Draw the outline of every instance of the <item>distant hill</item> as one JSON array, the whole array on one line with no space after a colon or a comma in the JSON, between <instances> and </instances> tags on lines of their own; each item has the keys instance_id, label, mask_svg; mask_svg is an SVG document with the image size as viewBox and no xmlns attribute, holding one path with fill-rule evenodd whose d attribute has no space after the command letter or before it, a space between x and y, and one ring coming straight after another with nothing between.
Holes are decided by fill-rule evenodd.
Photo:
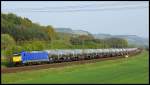
<instances>
[{"instance_id":1,"label":"distant hill","mask_svg":"<svg viewBox=\"0 0 150 85\"><path fill-rule=\"evenodd\" d=\"M95 38L100 39L111 38L113 36L109 34L93 34Z\"/></svg>"},{"instance_id":2,"label":"distant hill","mask_svg":"<svg viewBox=\"0 0 150 85\"><path fill-rule=\"evenodd\" d=\"M73 34L73 30L69 28L55 28L56 33L57 32L68 33L69 33Z\"/></svg>"},{"instance_id":3,"label":"distant hill","mask_svg":"<svg viewBox=\"0 0 150 85\"><path fill-rule=\"evenodd\" d=\"M68 33L80 35L88 35L92 33L87 32L89 31L79 30L73 30L70 28L55 28L56 32Z\"/></svg>"},{"instance_id":4,"label":"distant hill","mask_svg":"<svg viewBox=\"0 0 150 85\"><path fill-rule=\"evenodd\" d=\"M140 37L136 35L116 35L106 34L100 33L98 34L92 34L94 37L94 38L99 39L114 38L122 38L127 40L129 44L130 45L139 46L137 47L149 46L149 43L148 39ZM65 33L75 35L87 35L91 34L90 32L82 30L73 30L70 28L56 28L56 30L55 28L56 32Z\"/></svg>"},{"instance_id":5,"label":"distant hill","mask_svg":"<svg viewBox=\"0 0 150 85\"><path fill-rule=\"evenodd\" d=\"M130 46L131 45L132 45L140 47L143 46L141 47L145 46L149 46L149 42L148 39L140 37L136 35L117 35L103 34L94 34L94 37L98 39L112 38L114 37L117 38L122 38L127 40Z\"/></svg>"}]
</instances>

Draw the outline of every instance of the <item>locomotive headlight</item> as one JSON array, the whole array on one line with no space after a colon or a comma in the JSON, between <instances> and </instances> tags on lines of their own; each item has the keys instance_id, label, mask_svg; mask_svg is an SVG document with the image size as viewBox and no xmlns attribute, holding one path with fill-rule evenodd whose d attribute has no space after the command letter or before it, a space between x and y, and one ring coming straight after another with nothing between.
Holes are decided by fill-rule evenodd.
<instances>
[{"instance_id":1,"label":"locomotive headlight","mask_svg":"<svg viewBox=\"0 0 150 85\"><path fill-rule=\"evenodd\" d=\"M125 55L126 59L128 56L129 55Z\"/></svg>"}]
</instances>

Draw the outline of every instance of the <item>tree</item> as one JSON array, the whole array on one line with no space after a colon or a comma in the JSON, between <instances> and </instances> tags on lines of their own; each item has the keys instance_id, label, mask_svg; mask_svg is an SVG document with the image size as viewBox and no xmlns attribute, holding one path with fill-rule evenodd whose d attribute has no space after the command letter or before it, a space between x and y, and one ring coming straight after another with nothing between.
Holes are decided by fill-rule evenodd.
<instances>
[{"instance_id":1,"label":"tree","mask_svg":"<svg viewBox=\"0 0 150 85\"><path fill-rule=\"evenodd\" d=\"M108 45L110 46L108 47L115 48L124 48L128 46L128 44L127 40L120 38L107 38L109 39L105 39L105 41L107 44Z\"/></svg>"},{"instance_id":2,"label":"tree","mask_svg":"<svg viewBox=\"0 0 150 85\"><path fill-rule=\"evenodd\" d=\"M3 52L3 54L2 55L6 57L4 57L8 62L11 58L10 55L12 54L14 50L13 49L16 45L16 43L12 36L11 36L8 34L1 34L1 52Z\"/></svg>"},{"instance_id":3,"label":"tree","mask_svg":"<svg viewBox=\"0 0 150 85\"><path fill-rule=\"evenodd\" d=\"M71 37L70 39L70 43L73 45L81 45L82 44L82 40L77 37Z\"/></svg>"},{"instance_id":4,"label":"tree","mask_svg":"<svg viewBox=\"0 0 150 85\"><path fill-rule=\"evenodd\" d=\"M14 46L16 45L14 44L16 44L14 39L13 38L13 37L8 34L1 34L1 49L6 50Z\"/></svg>"},{"instance_id":5,"label":"tree","mask_svg":"<svg viewBox=\"0 0 150 85\"><path fill-rule=\"evenodd\" d=\"M93 38L93 37L86 35L80 35L78 38L82 40L92 40Z\"/></svg>"},{"instance_id":6,"label":"tree","mask_svg":"<svg viewBox=\"0 0 150 85\"><path fill-rule=\"evenodd\" d=\"M2 24L1 29L1 34L8 34L12 36L13 36L13 37L16 41L25 40L31 40L35 39L48 41L49 40L54 39L56 35L55 31L52 26L42 26L37 23L32 23L32 21L27 18L23 18L10 13L11 14L3 14L2 12L1 16L2 20L1 18L2 22L0 23Z\"/></svg>"},{"instance_id":7,"label":"tree","mask_svg":"<svg viewBox=\"0 0 150 85\"><path fill-rule=\"evenodd\" d=\"M46 32L47 33L50 40L55 38L56 37L56 33L53 27L49 25L50 26L48 26L45 28Z\"/></svg>"}]
</instances>

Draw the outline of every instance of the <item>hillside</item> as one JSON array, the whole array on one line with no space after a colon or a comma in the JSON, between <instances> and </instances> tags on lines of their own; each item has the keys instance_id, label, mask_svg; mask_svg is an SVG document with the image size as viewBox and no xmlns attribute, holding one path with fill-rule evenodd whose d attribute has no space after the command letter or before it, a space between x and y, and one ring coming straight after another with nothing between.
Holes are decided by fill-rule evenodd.
<instances>
[{"instance_id":1,"label":"hillside","mask_svg":"<svg viewBox=\"0 0 150 85\"><path fill-rule=\"evenodd\" d=\"M108 34L104 34L100 33L102 34L93 34L96 39L100 39L111 38L112 35Z\"/></svg>"},{"instance_id":2,"label":"hillside","mask_svg":"<svg viewBox=\"0 0 150 85\"><path fill-rule=\"evenodd\" d=\"M55 37L56 35L54 28L50 25L46 26L43 26L37 23L32 22L31 20L27 18L23 18L19 16L18 16L15 14L10 13L8 14L3 14L2 12L1 17L1 34L8 34L13 37L15 41L22 41L37 40L44 40L49 41L53 38L51 37Z\"/></svg>"},{"instance_id":3,"label":"hillside","mask_svg":"<svg viewBox=\"0 0 150 85\"><path fill-rule=\"evenodd\" d=\"M117 38L122 38L127 40L129 44L130 45L134 45L140 47L142 47L149 46L149 42L148 39L143 38L136 35L117 35L103 34L93 34L94 37L98 39L112 38L114 37Z\"/></svg>"},{"instance_id":4,"label":"hillside","mask_svg":"<svg viewBox=\"0 0 150 85\"><path fill-rule=\"evenodd\" d=\"M73 30L70 28L56 28L56 30L55 28L56 32L64 33L69 34L67 33L74 35L74 36L77 35L92 35L95 37L93 38L100 39L115 38L119 38L126 39L127 40L129 45L140 47L148 47L149 46L149 42L148 39L140 37L136 35L117 35L105 34L101 33L97 34L91 34L90 32L82 30Z\"/></svg>"},{"instance_id":5,"label":"hillside","mask_svg":"<svg viewBox=\"0 0 150 85\"><path fill-rule=\"evenodd\" d=\"M55 28L56 32L68 33L80 35L88 35L92 33L87 32L89 31L79 30L73 30L70 28Z\"/></svg>"},{"instance_id":6,"label":"hillside","mask_svg":"<svg viewBox=\"0 0 150 85\"><path fill-rule=\"evenodd\" d=\"M148 39L140 37L136 35L117 35L103 34L102 33L98 34L91 34L90 32L82 30L73 30L70 28L57 28L56 30L55 28L56 32L64 33L68 33L74 35L89 35L90 34L94 36L94 38L99 39L114 38L119 38L126 39L127 40L129 45L131 45L139 47L144 47L149 46L149 42Z\"/></svg>"},{"instance_id":7,"label":"hillside","mask_svg":"<svg viewBox=\"0 0 150 85\"><path fill-rule=\"evenodd\" d=\"M149 43L148 39L143 38L135 35L119 35L115 37L123 38L128 40L129 44L139 46L148 46L149 45L148 41Z\"/></svg>"},{"instance_id":8,"label":"hillside","mask_svg":"<svg viewBox=\"0 0 150 85\"><path fill-rule=\"evenodd\" d=\"M114 38L106 40L99 39L94 39L93 35L90 32L82 30L73 30L70 28L53 28L53 25L43 26L37 23L33 22L29 19L24 17L16 16L18 15L10 13L8 14L3 14L2 12L1 17L2 18L1 21L1 43L2 46L1 51L3 56L9 56L13 54L15 52L21 52L22 50L29 51L37 50L52 49L72 49L95 48L118 48L127 47L128 45L127 41L123 39L121 39L122 38L126 38L126 36L120 36L122 37L119 39L116 39ZM135 37L131 36L127 36L128 41L132 42L135 46L135 43L139 43L141 45L145 44L145 40L142 41L141 38L140 38L136 36ZM105 38L112 37L112 35L107 34L103 34L101 35L97 35L97 37L95 38L101 38L101 37ZM119 36L114 36L117 37ZM11 45L10 43L11 41Z\"/></svg>"},{"instance_id":9,"label":"hillside","mask_svg":"<svg viewBox=\"0 0 150 85\"><path fill-rule=\"evenodd\" d=\"M8 34L13 37L15 41L20 41L41 40L50 41L51 39L55 39L57 35L57 38L58 36L60 40L62 38L68 37L68 39L73 36L77 36L84 35L93 36L97 39L103 39L115 37L116 38L122 38L127 40L129 44L129 45L142 46L149 46L148 41L148 39L146 39L139 37L135 35L118 35L102 34L91 34L90 32L82 30L73 30L70 28L54 28L51 26L42 26L39 24L33 22L27 18L23 18L14 14L3 14L2 12L1 16L2 20L1 25L2 23L1 30L1 34Z\"/></svg>"},{"instance_id":10,"label":"hillside","mask_svg":"<svg viewBox=\"0 0 150 85\"><path fill-rule=\"evenodd\" d=\"M69 28L55 28L56 32L69 33L73 34L73 30Z\"/></svg>"}]
</instances>

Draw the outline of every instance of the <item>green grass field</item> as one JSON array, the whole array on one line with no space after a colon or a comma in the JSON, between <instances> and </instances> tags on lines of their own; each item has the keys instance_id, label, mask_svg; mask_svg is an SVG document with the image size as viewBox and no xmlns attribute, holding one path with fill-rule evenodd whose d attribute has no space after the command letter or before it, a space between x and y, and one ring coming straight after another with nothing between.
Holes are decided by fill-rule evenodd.
<instances>
[{"instance_id":1,"label":"green grass field","mask_svg":"<svg viewBox=\"0 0 150 85\"><path fill-rule=\"evenodd\" d=\"M113 60L102 61L95 63L86 64L69 66L64 67L60 68L53 68L38 70L15 73L2 74L2 83L53 83L58 83L62 84L67 83L87 83L85 84L94 83L98 83L102 84L107 83L113 84L111 83L144 83L148 84L149 82L149 56L148 52L144 51L144 52L134 57L131 57Z\"/></svg>"}]
</instances>

